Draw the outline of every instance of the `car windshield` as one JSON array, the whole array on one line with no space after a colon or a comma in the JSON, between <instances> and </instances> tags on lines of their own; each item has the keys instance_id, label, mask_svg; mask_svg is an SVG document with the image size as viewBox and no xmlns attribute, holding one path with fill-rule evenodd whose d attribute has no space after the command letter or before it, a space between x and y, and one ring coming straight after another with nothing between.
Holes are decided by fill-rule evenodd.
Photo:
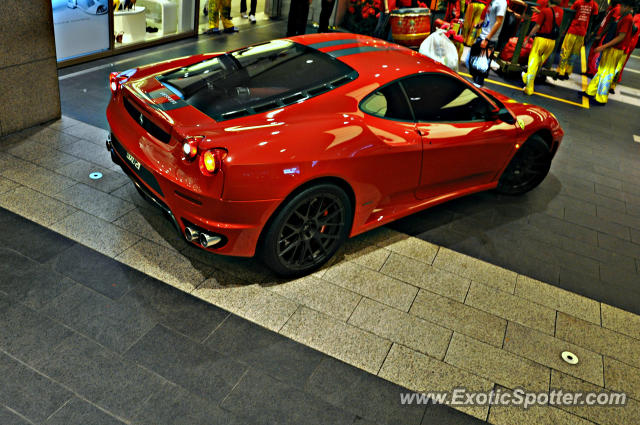
<instances>
[{"instance_id":1,"label":"car windshield","mask_svg":"<svg viewBox=\"0 0 640 425\"><path fill-rule=\"evenodd\" d=\"M292 102L287 102L287 97L296 101L328 90L337 84L337 80L354 78L354 71L347 65L328 55L303 45L285 40L277 40L241 49L179 69L158 77L159 81L191 105L217 120L226 119L276 108Z\"/></svg>"}]
</instances>

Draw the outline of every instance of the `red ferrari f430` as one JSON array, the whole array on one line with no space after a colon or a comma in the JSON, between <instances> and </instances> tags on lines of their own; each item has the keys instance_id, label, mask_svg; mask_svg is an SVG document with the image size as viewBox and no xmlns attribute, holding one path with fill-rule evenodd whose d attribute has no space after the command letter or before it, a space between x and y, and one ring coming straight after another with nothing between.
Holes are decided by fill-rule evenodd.
<instances>
[{"instance_id":1,"label":"red ferrari f430","mask_svg":"<svg viewBox=\"0 0 640 425\"><path fill-rule=\"evenodd\" d=\"M188 241L214 253L238 256L258 255L277 275L292 276L309 273L331 258L345 239L450 199L490 189L509 194L521 194L534 188L544 179L564 133L554 115L539 106L521 104L488 89L478 89L450 69L410 49L367 36L343 33L309 35L265 42L226 53L199 54L112 74L110 80L112 95L106 114L112 131L107 145L114 161L122 166L143 196L162 209Z\"/></svg>"}]
</instances>

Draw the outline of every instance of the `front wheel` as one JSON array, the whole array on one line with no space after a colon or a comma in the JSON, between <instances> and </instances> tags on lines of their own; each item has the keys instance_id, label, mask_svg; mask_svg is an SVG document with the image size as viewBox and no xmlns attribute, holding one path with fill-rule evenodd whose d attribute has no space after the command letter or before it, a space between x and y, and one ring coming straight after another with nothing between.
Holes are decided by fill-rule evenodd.
<instances>
[{"instance_id":1,"label":"front wheel","mask_svg":"<svg viewBox=\"0 0 640 425\"><path fill-rule=\"evenodd\" d=\"M352 208L350 200L342 189L330 184L321 184L304 190L295 196L278 211L266 230L260 249L262 259L268 267L280 276L289 277L305 275L318 268L332 257L346 239L351 228L352 216Z\"/></svg>"},{"instance_id":2,"label":"front wheel","mask_svg":"<svg viewBox=\"0 0 640 425\"><path fill-rule=\"evenodd\" d=\"M549 147L542 137L534 135L525 142L515 154L500 178L496 190L500 193L508 195L518 195L523 194L531 190L537 186L544 180L550 169L552 156Z\"/></svg>"}]
</instances>

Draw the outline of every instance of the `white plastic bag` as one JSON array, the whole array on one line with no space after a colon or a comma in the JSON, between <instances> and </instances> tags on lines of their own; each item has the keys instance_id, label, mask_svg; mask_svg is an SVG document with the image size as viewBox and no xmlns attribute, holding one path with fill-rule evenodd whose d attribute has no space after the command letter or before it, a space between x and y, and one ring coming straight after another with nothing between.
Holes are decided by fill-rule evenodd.
<instances>
[{"instance_id":1,"label":"white plastic bag","mask_svg":"<svg viewBox=\"0 0 640 425\"><path fill-rule=\"evenodd\" d=\"M442 29L438 29L426 38L421 44L419 50L420 53L436 61L441 63L455 71L458 71L458 53L454 44L450 41L446 35L446 31Z\"/></svg>"}]
</instances>

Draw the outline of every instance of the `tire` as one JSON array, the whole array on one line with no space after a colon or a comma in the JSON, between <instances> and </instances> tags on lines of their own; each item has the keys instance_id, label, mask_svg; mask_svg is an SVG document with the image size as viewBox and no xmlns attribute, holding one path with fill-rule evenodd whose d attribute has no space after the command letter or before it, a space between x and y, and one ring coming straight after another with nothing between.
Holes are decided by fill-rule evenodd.
<instances>
[{"instance_id":1,"label":"tire","mask_svg":"<svg viewBox=\"0 0 640 425\"><path fill-rule=\"evenodd\" d=\"M306 189L294 196L278 211L266 228L259 251L263 262L276 274L283 277L292 277L305 275L318 268L330 259L347 238L350 231L353 215L351 202L343 190L332 184L320 184Z\"/></svg>"},{"instance_id":2,"label":"tire","mask_svg":"<svg viewBox=\"0 0 640 425\"><path fill-rule=\"evenodd\" d=\"M549 147L542 137L533 134L520 148L513 157L500 178L496 190L499 193L509 195L521 195L533 189L541 183L549 172L552 157Z\"/></svg>"}]
</instances>

